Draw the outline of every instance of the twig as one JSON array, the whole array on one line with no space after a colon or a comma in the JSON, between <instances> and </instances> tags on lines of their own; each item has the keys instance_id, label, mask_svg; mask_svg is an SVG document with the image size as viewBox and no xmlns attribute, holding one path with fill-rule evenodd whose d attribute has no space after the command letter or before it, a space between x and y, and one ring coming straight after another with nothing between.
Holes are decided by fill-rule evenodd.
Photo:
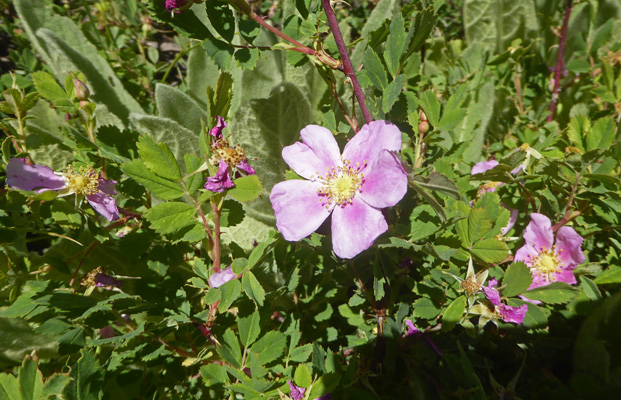
<instances>
[{"instance_id":1,"label":"twig","mask_svg":"<svg viewBox=\"0 0 621 400\"><path fill-rule=\"evenodd\" d=\"M563 56L566 43L568 26L570 16L572 9L572 4L573 0L568 0L565 11L565 15L560 38L556 67L554 73L554 89L551 97L551 101L549 109L550 113L547 118L546 122L551 122L554 117L554 113L557 106L560 90L560 81L563 68Z\"/></svg>"},{"instance_id":2,"label":"twig","mask_svg":"<svg viewBox=\"0 0 621 400\"><path fill-rule=\"evenodd\" d=\"M75 280L79 271L81 268L85 260L93 249L100 243L96 241L94 241L89 247L86 251L79 264L75 271L69 284L69 286L73 286Z\"/></svg>"},{"instance_id":3,"label":"twig","mask_svg":"<svg viewBox=\"0 0 621 400\"><path fill-rule=\"evenodd\" d=\"M359 83L349 56L348 51L339 27L336 17L329 0L322 0L322 5L326 14L330 28L336 42L343 65L343 71L345 74L351 81L356 98L361 109L366 123L371 123L373 119L365 103L365 96Z\"/></svg>"}]
</instances>

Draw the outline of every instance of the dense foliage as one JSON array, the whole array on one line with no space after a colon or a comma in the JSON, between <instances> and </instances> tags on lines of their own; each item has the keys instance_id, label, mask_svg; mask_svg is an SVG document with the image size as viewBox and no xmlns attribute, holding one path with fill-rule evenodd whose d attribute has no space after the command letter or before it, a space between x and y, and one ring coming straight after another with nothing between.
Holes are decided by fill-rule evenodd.
<instances>
[{"instance_id":1,"label":"dense foliage","mask_svg":"<svg viewBox=\"0 0 621 400\"><path fill-rule=\"evenodd\" d=\"M621 4L615 0L414 0L341 1L147 0L0 0L0 129L3 133L0 183L0 399L353 399L616 398L621 391L621 182Z\"/></svg>"}]
</instances>

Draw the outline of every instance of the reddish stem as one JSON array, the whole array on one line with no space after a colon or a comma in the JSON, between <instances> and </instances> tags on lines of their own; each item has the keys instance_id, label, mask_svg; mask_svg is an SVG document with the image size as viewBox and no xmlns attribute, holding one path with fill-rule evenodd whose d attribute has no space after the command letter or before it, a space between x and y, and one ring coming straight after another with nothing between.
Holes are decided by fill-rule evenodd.
<instances>
[{"instance_id":1,"label":"reddish stem","mask_svg":"<svg viewBox=\"0 0 621 400\"><path fill-rule=\"evenodd\" d=\"M356 98L361 109L366 123L370 123L374 120L366 106L364 94L357 79L354 69L349 56L347 48L342 35L333 9L330 3L330 0L322 0L322 5L326 14L330 28L335 39L343 65L343 71L345 74L351 81Z\"/></svg>"},{"instance_id":2,"label":"reddish stem","mask_svg":"<svg viewBox=\"0 0 621 400\"><path fill-rule=\"evenodd\" d=\"M563 58L567 35L568 25L572 8L572 4L573 0L568 0L565 11L565 15L560 38L557 60L556 67L554 73L554 88L549 109L550 113L547 118L547 122L553 121L554 113L558 102L560 91L560 81L563 68Z\"/></svg>"}]
</instances>

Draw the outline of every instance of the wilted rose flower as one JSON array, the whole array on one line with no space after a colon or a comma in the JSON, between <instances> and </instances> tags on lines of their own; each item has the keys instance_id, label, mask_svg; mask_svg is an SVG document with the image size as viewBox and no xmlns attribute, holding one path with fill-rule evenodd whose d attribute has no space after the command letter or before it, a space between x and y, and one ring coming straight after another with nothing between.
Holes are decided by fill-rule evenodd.
<instances>
[{"instance_id":1,"label":"wilted rose flower","mask_svg":"<svg viewBox=\"0 0 621 400\"><path fill-rule=\"evenodd\" d=\"M581 249L583 239L573 228L566 226L561 227L557 232L555 242L550 219L543 214L532 213L530 222L524 232L525 245L516 252L515 261L523 261L530 269L533 277L533 281L529 288L530 289L548 285L553 282L563 282L574 285L577 281L572 271L575 267L585 261L585 257Z\"/></svg>"},{"instance_id":2,"label":"wilted rose flower","mask_svg":"<svg viewBox=\"0 0 621 400\"><path fill-rule=\"evenodd\" d=\"M90 168L81 167L77 172L70 165L64 173L57 173L47 166L39 165L28 165L24 159L10 159L6 169L8 186L14 188L38 193L51 190L58 192L59 196L74 194L85 196L90 206L111 222L120 218L116 202L112 196L116 195L115 182L101 178L98 172Z\"/></svg>"},{"instance_id":3,"label":"wilted rose flower","mask_svg":"<svg viewBox=\"0 0 621 400\"><path fill-rule=\"evenodd\" d=\"M180 11L176 10L184 6L188 3L188 0L165 0L165 7L167 11L174 11L175 13L179 13Z\"/></svg>"},{"instance_id":4,"label":"wilted rose flower","mask_svg":"<svg viewBox=\"0 0 621 400\"><path fill-rule=\"evenodd\" d=\"M487 287L483 287L482 289L487 299L493 304L496 317L501 319L506 322L516 323L518 325L522 323L528 309L527 305L523 305L516 307L509 306L501 302L500 294L496 288L498 281L492 278L489 282Z\"/></svg>"},{"instance_id":5,"label":"wilted rose flower","mask_svg":"<svg viewBox=\"0 0 621 400\"><path fill-rule=\"evenodd\" d=\"M290 397L294 400L299 400L303 399L306 388L299 387L294 384L290 381L288 381L288 382L290 389Z\"/></svg>"},{"instance_id":6,"label":"wilted rose flower","mask_svg":"<svg viewBox=\"0 0 621 400\"><path fill-rule=\"evenodd\" d=\"M208 177L205 185L205 189L210 191L219 193L224 191L235 186L231 179L229 175L229 168L225 161L220 161L219 169L216 175L212 177Z\"/></svg>"},{"instance_id":7,"label":"wilted rose flower","mask_svg":"<svg viewBox=\"0 0 621 400\"><path fill-rule=\"evenodd\" d=\"M381 209L396 205L407 192L407 175L395 153L401 150L401 131L393 124L386 121L375 121L365 125L345 147L341 157L338 145L332 133L324 127L313 125L306 126L301 132L302 141L286 147L282 151L285 162L305 180L294 179L278 183L272 189L270 199L275 213L277 226L286 240L297 241L311 234L332 214L332 247L338 257L350 259L370 247L375 239L389 228Z\"/></svg>"}]
</instances>

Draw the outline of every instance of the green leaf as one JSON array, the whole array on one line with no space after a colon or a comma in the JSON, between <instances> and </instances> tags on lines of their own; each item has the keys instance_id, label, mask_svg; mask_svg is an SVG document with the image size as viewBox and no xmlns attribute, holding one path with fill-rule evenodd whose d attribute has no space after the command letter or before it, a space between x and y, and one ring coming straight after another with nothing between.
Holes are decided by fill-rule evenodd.
<instances>
[{"instance_id":1,"label":"green leaf","mask_svg":"<svg viewBox=\"0 0 621 400\"><path fill-rule=\"evenodd\" d=\"M216 64L221 71L227 71L230 66L231 60L236 49L233 46L210 35L209 37L205 38L202 44L203 47L209 56Z\"/></svg>"},{"instance_id":2,"label":"green leaf","mask_svg":"<svg viewBox=\"0 0 621 400\"><path fill-rule=\"evenodd\" d=\"M578 295L578 290L562 282L554 282L549 285L537 288L524 292L524 296L532 300L538 300L546 303L555 304L567 303L573 299Z\"/></svg>"},{"instance_id":3,"label":"green leaf","mask_svg":"<svg viewBox=\"0 0 621 400\"><path fill-rule=\"evenodd\" d=\"M397 101L405 83L405 75L398 75L384 90L382 101L382 109L386 114L391 110L396 101Z\"/></svg>"},{"instance_id":4,"label":"green leaf","mask_svg":"<svg viewBox=\"0 0 621 400\"><path fill-rule=\"evenodd\" d=\"M331 392L336 388L340 381L341 375L337 373L329 373L321 376L314 382L312 388L308 397L310 399L316 399L316 398Z\"/></svg>"},{"instance_id":5,"label":"green leaf","mask_svg":"<svg viewBox=\"0 0 621 400\"><path fill-rule=\"evenodd\" d=\"M420 105L424 110L431 125L435 127L437 126L439 122L441 105L433 91L427 89L420 97Z\"/></svg>"},{"instance_id":6,"label":"green leaf","mask_svg":"<svg viewBox=\"0 0 621 400\"><path fill-rule=\"evenodd\" d=\"M378 55L374 52L372 48L368 48L364 54L364 68L369 78L376 88L383 92L388 85L387 76L382 63Z\"/></svg>"},{"instance_id":7,"label":"green leaf","mask_svg":"<svg viewBox=\"0 0 621 400\"><path fill-rule=\"evenodd\" d=\"M275 241L275 239L268 239L268 240L258 244L252 251L248 259L247 269L252 269L266 254L266 250L268 253Z\"/></svg>"},{"instance_id":8,"label":"green leaf","mask_svg":"<svg viewBox=\"0 0 621 400\"><path fill-rule=\"evenodd\" d=\"M156 143L150 136L141 136L137 144L138 152L140 155L145 166L151 170L155 174L165 179L177 182L181 180L181 175L180 170L174 155L165 143Z\"/></svg>"},{"instance_id":9,"label":"green leaf","mask_svg":"<svg viewBox=\"0 0 621 400\"><path fill-rule=\"evenodd\" d=\"M52 217L60 226L71 229L76 229L82 226L82 219L80 214L73 205L69 203L63 199L58 199L53 202L51 207Z\"/></svg>"},{"instance_id":10,"label":"green leaf","mask_svg":"<svg viewBox=\"0 0 621 400\"><path fill-rule=\"evenodd\" d=\"M239 334L242 345L246 348L253 344L259 336L260 332L260 315L258 310L247 316L242 318L238 318L238 322Z\"/></svg>"},{"instance_id":11,"label":"green leaf","mask_svg":"<svg viewBox=\"0 0 621 400\"><path fill-rule=\"evenodd\" d=\"M164 84L157 84L155 88L155 99L160 117L170 119L197 135L202 131L201 119L208 125L210 121L208 114L189 96L180 90Z\"/></svg>"},{"instance_id":12,"label":"green leaf","mask_svg":"<svg viewBox=\"0 0 621 400\"><path fill-rule=\"evenodd\" d=\"M233 182L235 183L235 187L229 190L227 193L237 200L241 202L246 202L254 200L258 198L263 191L263 187L259 178L256 174L254 175L250 175L235 179Z\"/></svg>"},{"instance_id":13,"label":"green leaf","mask_svg":"<svg viewBox=\"0 0 621 400\"><path fill-rule=\"evenodd\" d=\"M137 159L122 165L121 170L131 178L141 184L154 195L159 198L165 200L170 200L177 199L183 196L184 192L179 185L171 181L162 178L156 175L152 172L143 164L141 160Z\"/></svg>"},{"instance_id":14,"label":"green leaf","mask_svg":"<svg viewBox=\"0 0 621 400\"><path fill-rule=\"evenodd\" d=\"M451 331L464 314L466 307L467 300L465 296L460 296L452 302L446 309L443 315L442 322L442 331Z\"/></svg>"},{"instance_id":15,"label":"green leaf","mask_svg":"<svg viewBox=\"0 0 621 400\"><path fill-rule=\"evenodd\" d=\"M592 128L586 136L586 145L587 151L598 149L607 150L614 140L617 127L612 117L605 117L596 121Z\"/></svg>"},{"instance_id":16,"label":"green leaf","mask_svg":"<svg viewBox=\"0 0 621 400\"><path fill-rule=\"evenodd\" d=\"M255 301L262 308L265 298L265 291L255 276L251 271L246 271L242 277L242 285L243 289L246 294L250 299Z\"/></svg>"},{"instance_id":17,"label":"green leaf","mask_svg":"<svg viewBox=\"0 0 621 400\"><path fill-rule=\"evenodd\" d=\"M590 131L591 127L590 122L586 116L578 115L571 119L567 127L567 135L572 144L579 149L584 152L585 150L583 143L583 137Z\"/></svg>"},{"instance_id":18,"label":"green leaf","mask_svg":"<svg viewBox=\"0 0 621 400\"><path fill-rule=\"evenodd\" d=\"M96 400L100 399L102 395L101 390L104 379L104 371L99 364L93 351L84 349L81 352L81 357L76 363L72 365L71 374L72 380L65 389L63 393L66 398L70 400Z\"/></svg>"},{"instance_id":19,"label":"green leaf","mask_svg":"<svg viewBox=\"0 0 621 400\"><path fill-rule=\"evenodd\" d=\"M76 112L76 108L69 96L64 90L56 81L54 77L48 73L43 71L37 71L32 74L32 80L37 90L41 95L43 97L53 103L55 107L64 112L71 113Z\"/></svg>"},{"instance_id":20,"label":"green leaf","mask_svg":"<svg viewBox=\"0 0 621 400\"><path fill-rule=\"evenodd\" d=\"M215 30L227 41L230 42L233 40L235 32L235 18L228 4L219 2L210 1L206 3L207 15L211 21L215 21L212 25Z\"/></svg>"},{"instance_id":21,"label":"green leaf","mask_svg":"<svg viewBox=\"0 0 621 400\"><path fill-rule=\"evenodd\" d=\"M585 276L581 276L580 279L582 288L587 297L593 301L598 301L602 300L602 295L597 286L592 280Z\"/></svg>"},{"instance_id":22,"label":"green leaf","mask_svg":"<svg viewBox=\"0 0 621 400\"><path fill-rule=\"evenodd\" d=\"M4 373L0 373L0 398L4 400L22 400L20 389L20 385L17 378L10 374Z\"/></svg>"},{"instance_id":23,"label":"green leaf","mask_svg":"<svg viewBox=\"0 0 621 400\"><path fill-rule=\"evenodd\" d=\"M423 297L414 302L413 307L414 315L420 318L427 319L432 319L436 317L441 311L430 299Z\"/></svg>"},{"instance_id":24,"label":"green leaf","mask_svg":"<svg viewBox=\"0 0 621 400\"><path fill-rule=\"evenodd\" d=\"M409 41L408 49L405 58L407 58L413 53L419 50L423 44L429 37L437 21L437 15L433 12L433 8L429 7L416 14L415 20L410 28Z\"/></svg>"},{"instance_id":25,"label":"green leaf","mask_svg":"<svg viewBox=\"0 0 621 400\"><path fill-rule=\"evenodd\" d=\"M218 353L224 360L228 362L235 367L238 368L241 366L242 358L242 354L238 339L233 331L229 327L223 335L223 341L222 346L220 346L216 349Z\"/></svg>"},{"instance_id":26,"label":"green leaf","mask_svg":"<svg viewBox=\"0 0 621 400\"><path fill-rule=\"evenodd\" d=\"M510 265L505 272L503 279L503 285L502 294L506 297L513 297L522 294L532 283L532 275L529 268L522 262L517 262Z\"/></svg>"},{"instance_id":27,"label":"green leaf","mask_svg":"<svg viewBox=\"0 0 621 400\"><path fill-rule=\"evenodd\" d=\"M594 283L599 284L610 284L621 283L621 267L617 266L611 266L605 270L594 279Z\"/></svg>"},{"instance_id":28,"label":"green leaf","mask_svg":"<svg viewBox=\"0 0 621 400\"><path fill-rule=\"evenodd\" d=\"M220 223L221 227L229 227L237 225L242 222L245 214L242 206L239 202L232 200L226 200L222 203L221 212Z\"/></svg>"},{"instance_id":29,"label":"green leaf","mask_svg":"<svg viewBox=\"0 0 621 400\"><path fill-rule=\"evenodd\" d=\"M479 259L484 262L489 263L498 263L504 260L508 255L508 250L505 244L501 241L495 238L488 238L476 243L472 247L472 254Z\"/></svg>"},{"instance_id":30,"label":"green leaf","mask_svg":"<svg viewBox=\"0 0 621 400\"><path fill-rule=\"evenodd\" d=\"M609 18L606 22L599 27L593 36L593 39L591 43L590 50L591 54L595 55L598 49L602 47L611 37L614 24L616 18Z\"/></svg>"},{"instance_id":31,"label":"green leaf","mask_svg":"<svg viewBox=\"0 0 621 400\"><path fill-rule=\"evenodd\" d=\"M189 195L193 195L200 187L204 186L205 182L204 174L202 173L197 173L190 176L185 180L185 184ZM204 161L199 157L195 155L191 154L185 154L184 159L185 167L188 175L189 175L196 171L203 165Z\"/></svg>"},{"instance_id":32,"label":"green leaf","mask_svg":"<svg viewBox=\"0 0 621 400\"><path fill-rule=\"evenodd\" d=\"M258 354L261 363L265 365L279 358L283 353L286 346L286 337L282 332L276 331L271 331L262 337L252 346L251 350Z\"/></svg>"},{"instance_id":33,"label":"green leaf","mask_svg":"<svg viewBox=\"0 0 621 400\"><path fill-rule=\"evenodd\" d=\"M313 344L309 344L311 343L305 345L297 347L291 351L290 356L290 360L294 362L306 362L310 356L313 351Z\"/></svg>"},{"instance_id":34,"label":"green leaf","mask_svg":"<svg viewBox=\"0 0 621 400\"><path fill-rule=\"evenodd\" d=\"M441 119L438 124L437 129L440 130L444 130L449 131L455 129L459 123L463 120L466 115L467 110L464 108L458 108L452 110L448 112L444 112Z\"/></svg>"},{"instance_id":35,"label":"green leaf","mask_svg":"<svg viewBox=\"0 0 621 400\"><path fill-rule=\"evenodd\" d=\"M19 371L18 376L22 400L38 400L41 398L43 386L43 378L41 372L38 370L37 363L29 357L26 357Z\"/></svg>"},{"instance_id":36,"label":"green leaf","mask_svg":"<svg viewBox=\"0 0 621 400\"><path fill-rule=\"evenodd\" d=\"M311 372L305 364L300 364L296 369L294 376L295 385L301 387L305 388L309 388L312 383L312 379Z\"/></svg>"},{"instance_id":37,"label":"green leaf","mask_svg":"<svg viewBox=\"0 0 621 400\"><path fill-rule=\"evenodd\" d=\"M401 57L405 49L406 44L405 39L405 30L403 17L401 13L397 13L392 20L390 27L390 32L386 44L384 56L388 71L395 78L399 69Z\"/></svg>"},{"instance_id":38,"label":"green leaf","mask_svg":"<svg viewBox=\"0 0 621 400\"><path fill-rule=\"evenodd\" d=\"M60 395L71 380L69 376L61 374L54 374L47 379L43 387L41 398L46 399L51 396L56 396Z\"/></svg>"},{"instance_id":39,"label":"green leaf","mask_svg":"<svg viewBox=\"0 0 621 400\"><path fill-rule=\"evenodd\" d=\"M233 279L218 288L221 293L220 299L220 303L218 305L218 310L220 313L224 312L229 309L231 305L239 296L241 294L242 286L238 279Z\"/></svg>"},{"instance_id":40,"label":"green leaf","mask_svg":"<svg viewBox=\"0 0 621 400\"><path fill-rule=\"evenodd\" d=\"M195 214L195 210L193 206L186 203L178 202L169 202L165 203L162 203L150 209L146 214L146 219L150 222L152 227L160 234L168 234L179 230L192 222Z\"/></svg>"},{"instance_id":41,"label":"green leaf","mask_svg":"<svg viewBox=\"0 0 621 400\"><path fill-rule=\"evenodd\" d=\"M471 243L477 242L479 239L483 238L492 227L492 223L487 216L487 213L485 209L477 207L473 207L468 216L468 237Z\"/></svg>"}]
</instances>

